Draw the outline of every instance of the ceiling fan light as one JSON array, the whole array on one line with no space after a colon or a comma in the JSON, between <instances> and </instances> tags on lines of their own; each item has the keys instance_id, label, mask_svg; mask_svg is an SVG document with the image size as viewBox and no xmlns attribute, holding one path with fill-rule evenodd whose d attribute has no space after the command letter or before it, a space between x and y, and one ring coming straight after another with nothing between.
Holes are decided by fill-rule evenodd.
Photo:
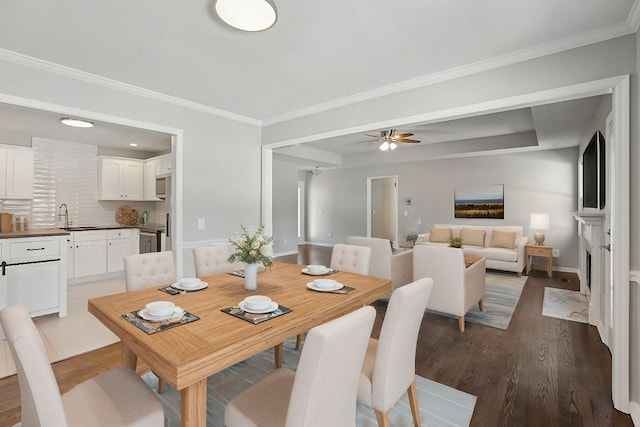
<instances>
[{"instance_id":1,"label":"ceiling fan light","mask_svg":"<svg viewBox=\"0 0 640 427\"><path fill-rule=\"evenodd\" d=\"M394 142L391 142L389 145L389 149L391 150L395 150L396 149L398 145Z\"/></svg>"},{"instance_id":2,"label":"ceiling fan light","mask_svg":"<svg viewBox=\"0 0 640 427\"><path fill-rule=\"evenodd\" d=\"M215 6L216 13L224 22L233 27L240 30L253 32L266 30L272 27L275 23L277 19L277 11L275 6L271 0L217 0Z\"/></svg>"},{"instance_id":3,"label":"ceiling fan light","mask_svg":"<svg viewBox=\"0 0 640 427\"><path fill-rule=\"evenodd\" d=\"M385 141L380 145L379 149L382 151L388 151L390 147L390 144L386 141Z\"/></svg>"}]
</instances>

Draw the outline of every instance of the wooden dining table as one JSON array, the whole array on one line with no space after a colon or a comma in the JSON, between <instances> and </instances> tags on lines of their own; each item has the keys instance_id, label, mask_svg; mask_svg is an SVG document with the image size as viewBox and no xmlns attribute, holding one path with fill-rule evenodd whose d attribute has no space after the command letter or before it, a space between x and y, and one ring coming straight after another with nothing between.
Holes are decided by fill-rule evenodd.
<instances>
[{"instance_id":1,"label":"wooden dining table","mask_svg":"<svg viewBox=\"0 0 640 427\"><path fill-rule=\"evenodd\" d=\"M272 347L281 352L283 342L314 327L353 311L386 295L391 291L391 280L339 271L323 278L333 279L355 289L345 294L312 291L306 285L315 278L302 273L303 265L275 262L273 267L258 274L258 291L244 290L244 279L230 274L220 274L200 278L209 285L203 290L171 295L158 290L167 284L159 283L157 287L93 298L88 301L88 310L121 340L124 365L135 369L138 355L145 360L154 373L180 391L181 401L181 426L206 426L207 377ZM125 319L122 315L144 308L148 302L167 299L200 319L149 335ZM247 296L256 294L269 296L273 301L293 311L255 325L220 310L235 306Z\"/></svg>"}]
</instances>

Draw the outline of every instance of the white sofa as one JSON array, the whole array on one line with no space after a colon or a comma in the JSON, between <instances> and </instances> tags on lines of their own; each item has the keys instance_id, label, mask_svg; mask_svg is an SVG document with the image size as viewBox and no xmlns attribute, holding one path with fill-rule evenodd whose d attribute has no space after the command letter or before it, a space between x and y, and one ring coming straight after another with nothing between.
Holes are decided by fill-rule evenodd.
<instances>
[{"instance_id":1,"label":"white sofa","mask_svg":"<svg viewBox=\"0 0 640 427\"><path fill-rule=\"evenodd\" d=\"M482 256L486 258L486 268L514 272L521 276L525 265L524 247L528 239L523 234L523 226L491 226L440 224L434 224L432 228L441 229L450 229L451 237L458 238L465 235L471 235L470 243L463 240L462 247L464 253ZM444 230L438 232L440 238L434 239L430 232L418 235L415 245L426 245L449 246L448 239L443 239ZM511 234L497 234L494 241L493 231L516 233L513 242L513 247L505 243L504 238ZM479 240L479 231L484 231L484 238ZM462 232L463 229L470 230Z\"/></svg>"}]
</instances>

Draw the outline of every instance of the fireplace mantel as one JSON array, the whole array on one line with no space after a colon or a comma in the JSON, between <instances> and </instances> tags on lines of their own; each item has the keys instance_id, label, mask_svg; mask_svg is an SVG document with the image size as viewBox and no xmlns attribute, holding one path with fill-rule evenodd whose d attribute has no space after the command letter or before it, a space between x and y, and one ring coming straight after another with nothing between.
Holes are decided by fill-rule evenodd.
<instances>
[{"instance_id":1,"label":"fireplace mantel","mask_svg":"<svg viewBox=\"0 0 640 427\"><path fill-rule=\"evenodd\" d=\"M574 218L579 222L583 224L591 226L596 225L596 226L601 225L604 221L605 217L605 213L598 211L591 212L585 211L578 211L573 213Z\"/></svg>"}]
</instances>

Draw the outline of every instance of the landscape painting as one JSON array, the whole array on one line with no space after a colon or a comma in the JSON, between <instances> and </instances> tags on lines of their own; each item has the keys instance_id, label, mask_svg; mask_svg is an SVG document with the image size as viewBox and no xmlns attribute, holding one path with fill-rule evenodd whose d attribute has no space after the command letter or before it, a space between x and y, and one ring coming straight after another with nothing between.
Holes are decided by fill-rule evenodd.
<instances>
[{"instance_id":1,"label":"landscape painting","mask_svg":"<svg viewBox=\"0 0 640 427\"><path fill-rule=\"evenodd\" d=\"M481 218L504 219L504 186L500 184L492 185L474 185L461 188L456 187L454 195L454 206L455 218Z\"/></svg>"}]
</instances>

